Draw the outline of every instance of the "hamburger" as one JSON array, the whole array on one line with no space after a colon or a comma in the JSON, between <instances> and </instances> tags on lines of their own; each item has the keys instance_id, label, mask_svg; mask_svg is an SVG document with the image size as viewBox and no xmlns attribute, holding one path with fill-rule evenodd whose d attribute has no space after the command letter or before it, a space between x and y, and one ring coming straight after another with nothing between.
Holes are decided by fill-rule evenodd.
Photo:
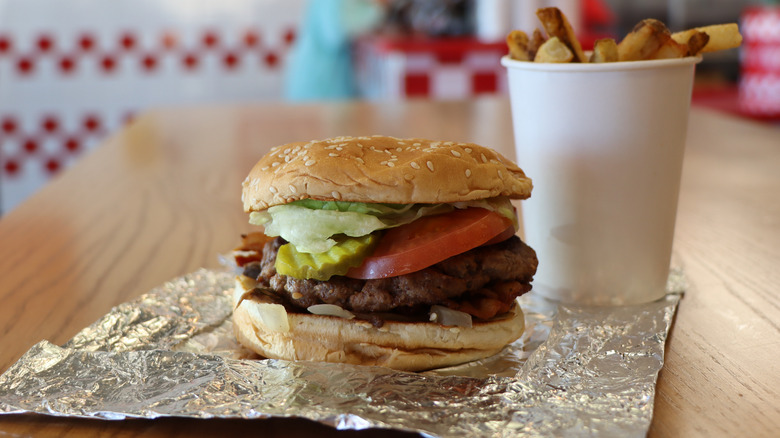
<instances>
[{"instance_id":1,"label":"hamburger","mask_svg":"<svg viewBox=\"0 0 780 438\"><path fill-rule=\"evenodd\" d=\"M243 183L242 200L250 222L263 230L244 235L234 254L242 273L237 276L234 298L234 329L238 342L262 356L276 359L321 361L380 366L416 371L463 363L493 355L523 334L525 318L515 298L529 291L537 265L536 253L516 236L519 221L510 200L529 198L533 183L518 166L491 149L474 144L373 136L369 137L342 137L277 146L256 163Z\"/></svg>"}]
</instances>

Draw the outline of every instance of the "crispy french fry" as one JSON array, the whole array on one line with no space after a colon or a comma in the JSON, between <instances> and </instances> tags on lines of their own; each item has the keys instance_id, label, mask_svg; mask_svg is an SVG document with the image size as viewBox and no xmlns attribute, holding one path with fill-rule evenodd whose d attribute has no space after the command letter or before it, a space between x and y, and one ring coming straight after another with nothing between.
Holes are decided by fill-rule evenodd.
<instances>
[{"instance_id":1,"label":"crispy french fry","mask_svg":"<svg viewBox=\"0 0 780 438\"><path fill-rule=\"evenodd\" d=\"M594 48L589 61L593 63L614 62L618 61L618 54L617 45L614 39L610 38L606 38L595 41Z\"/></svg>"},{"instance_id":2,"label":"crispy french fry","mask_svg":"<svg viewBox=\"0 0 780 438\"><path fill-rule=\"evenodd\" d=\"M533 56L530 54L528 49L529 41L527 34L520 30L512 30L507 36L507 44L509 49L510 57L516 60L525 61L529 61L533 60Z\"/></svg>"},{"instance_id":3,"label":"crispy french fry","mask_svg":"<svg viewBox=\"0 0 780 438\"><path fill-rule=\"evenodd\" d=\"M662 22L654 19L644 19L638 23L630 33L624 37L622 41L618 44L618 55L620 61L631 61L649 59L671 38L670 32Z\"/></svg>"},{"instance_id":4,"label":"crispy french fry","mask_svg":"<svg viewBox=\"0 0 780 438\"><path fill-rule=\"evenodd\" d=\"M571 50L574 56L573 60L576 62L587 62L587 58L566 16L556 7L549 7L547 8L541 8L536 11L536 15L541 22L550 39L556 37Z\"/></svg>"},{"instance_id":5,"label":"crispy french fry","mask_svg":"<svg viewBox=\"0 0 780 438\"><path fill-rule=\"evenodd\" d=\"M545 36L543 34L540 29L536 28L534 31L528 46L528 51L531 58L535 58L535 56L539 48L546 40Z\"/></svg>"},{"instance_id":6,"label":"crispy french fry","mask_svg":"<svg viewBox=\"0 0 780 438\"><path fill-rule=\"evenodd\" d=\"M690 29L672 34L672 38L679 43L684 44L688 43L693 34L697 32L704 32L709 36L709 40L699 53L706 53L734 48L739 46L742 42L742 37L739 31L737 23L722 24L706 26Z\"/></svg>"},{"instance_id":7,"label":"crispy french fry","mask_svg":"<svg viewBox=\"0 0 780 438\"><path fill-rule=\"evenodd\" d=\"M664 42L651 58L652 59L665 59L682 58L686 56L688 52L688 48L687 45L678 43L670 38Z\"/></svg>"},{"instance_id":8,"label":"crispy french fry","mask_svg":"<svg viewBox=\"0 0 780 438\"><path fill-rule=\"evenodd\" d=\"M570 48L557 37L551 37L540 46L533 61L535 62L558 63L565 63L570 62L574 59L574 55Z\"/></svg>"},{"instance_id":9,"label":"crispy french fry","mask_svg":"<svg viewBox=\"0 0 780 438\"><path fill-rule=\"evenodd\" d=\"M693 33L690 37L687 42L687 56L695 56L699 54L709 41L709 35L704 32L698 31Z\"/></svg>"}]
</instances>

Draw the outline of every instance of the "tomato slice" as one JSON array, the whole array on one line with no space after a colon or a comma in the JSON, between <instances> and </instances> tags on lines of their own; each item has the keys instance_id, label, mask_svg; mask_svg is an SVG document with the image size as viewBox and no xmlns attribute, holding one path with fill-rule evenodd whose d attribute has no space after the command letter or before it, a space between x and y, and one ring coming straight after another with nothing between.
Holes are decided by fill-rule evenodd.
<instances>
[{"instance_id":1,"label":"tomato slice","mask_svg":"<svg viewBox=\"0 0 780 438\"><path fill-rule=\"evenodd\" d=\"M479 246L510 230L509 238L514 232L514 227L510 220L492 211L480 208L458 209L446 214L422 217L410 223L387 231L371 256L367 257L359 267L351 269L345 276L360 279L373 279L393 277L418 271L451 257Z\"/></svg>"},{"instance_id":2,"label":"tomato slice","mask_svg":"<svg viewBox=\"0 0 780 438\"><path fill-rule=\"evenodd\" d=\"M510 221L505 230L498 234L488 241L482 245L485 246L492 245L506 240L515 235L517 231L514 226Z\"/></svg>"}]
</instances>

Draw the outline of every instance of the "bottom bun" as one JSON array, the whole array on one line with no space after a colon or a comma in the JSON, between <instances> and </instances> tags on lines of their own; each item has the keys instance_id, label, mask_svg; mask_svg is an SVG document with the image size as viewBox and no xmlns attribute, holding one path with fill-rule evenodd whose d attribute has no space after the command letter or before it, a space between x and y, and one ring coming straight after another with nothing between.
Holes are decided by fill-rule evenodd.
<instances>
[{"instance_id":1,"label":"bottom bun","mask_svg":"<svg viewBox=\"0 0 780 438\"><path fill-rule=\"evenodd\" d=\"M282 305L274 303L271 298L257 294L244 298L245 290L237 284L234 294L234 303L238 304L234 310L233 320L234 330L238 341L247 348L265 357L274 359L318 361L388 367L399 370L418 371L459 364L491 356L499 352L503 347L519 338L524 330L524 315L516 303L505 318L484 322L474 322L471 328L444 326L430 322L407 322L385 321L384 325L378 328L363 320L302 313L287 313Z\"/></svg>"}]
</instances>

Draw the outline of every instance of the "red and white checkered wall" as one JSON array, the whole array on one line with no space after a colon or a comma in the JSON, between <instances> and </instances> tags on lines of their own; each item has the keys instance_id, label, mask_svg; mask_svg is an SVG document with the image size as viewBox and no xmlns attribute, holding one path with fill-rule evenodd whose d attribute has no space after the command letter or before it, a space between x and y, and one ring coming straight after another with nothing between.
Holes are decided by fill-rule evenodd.
<instances>
[{"instance_id":1,"label":"red and white checkered wall","mask_svg":"<svg viewBox=\"0 0 780 438\"><path fill-rule=\"evenodd\" d=\"M743 113L758 117L780 119L780 7L764 6L754 6L745 10L741 19L741 31L744 38L741 49L741 74L739 88L739 98L740 109Z\"/></svg>"},{"instance_id":2,"label":"red and white checkered wall","mask_svg":"<svg viewBox=\"0 0 780 438\"><path fill-rule=\"evenodd\" d=\"M199 103L277 100L281 98L282 71L286 56L295 37L303 0L5 0L0 3L0 213L8 211L39 188L55 174L72 163L138 112L150 107Z\"/></svg>"}]
</instances>

